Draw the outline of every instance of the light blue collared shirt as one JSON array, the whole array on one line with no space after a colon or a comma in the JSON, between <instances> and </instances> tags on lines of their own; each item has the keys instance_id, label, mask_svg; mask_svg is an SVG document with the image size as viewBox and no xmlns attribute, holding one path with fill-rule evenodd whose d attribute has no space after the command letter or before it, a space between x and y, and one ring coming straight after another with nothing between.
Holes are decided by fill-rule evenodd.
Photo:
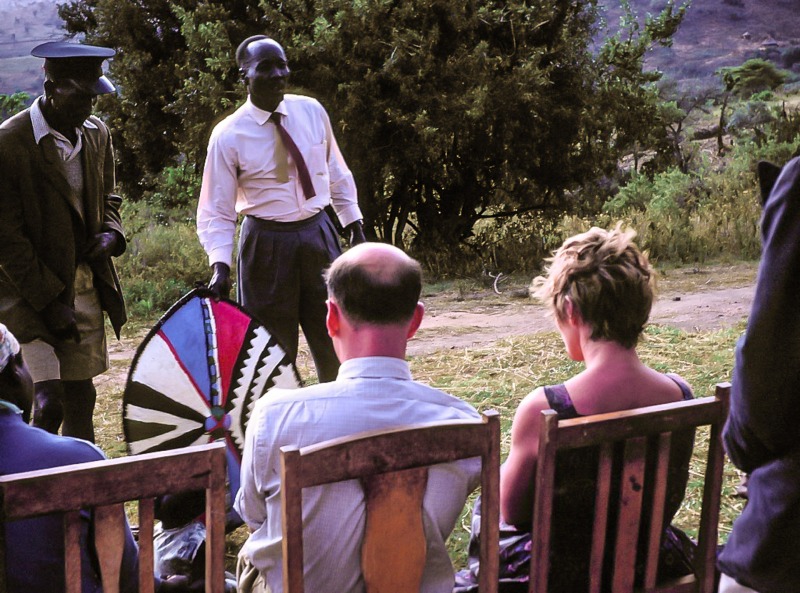
<instances>
[{"instance_id":1,"label":"light blue collared shirt","mask_svg":"<svg viewBox=\"0 0 800 593\"><path fill-rule=\"evenodd\" d=\"M301 447L360 432L426 422L479 418L477 411L469 404L439 390L412 380L408 365L404 360L387 357L367 357L348 360L342 364L336 381L310 386L299 390L273 389L257 402L248 424L241 470L241 487L234 506L252 532L241 551L260 572L273 593L282 593L282 541L280 467L280 446L291 445ZM364 529L363 491L356 480L304 490L304 548L305 578L307 591L335 591L339 593L359 593L365 590L360 568L360 552ZM468 495L480 482L480 458L431 467L424 502L424 525L427 542L427 557L421 592L426 593L451 593L454 583L453 568L444 544L463 508Z\"/></svg>"}]
</instances>

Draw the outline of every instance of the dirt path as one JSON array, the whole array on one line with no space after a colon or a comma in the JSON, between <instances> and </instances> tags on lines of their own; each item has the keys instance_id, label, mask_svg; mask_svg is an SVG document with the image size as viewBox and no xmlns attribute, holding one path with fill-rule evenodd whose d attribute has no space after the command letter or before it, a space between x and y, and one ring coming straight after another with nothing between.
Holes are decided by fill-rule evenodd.
<instances>
[{"instance_id":1,"label":"dirt path","mask_svg":"<svg viewBox=\"0 0 800 593\"><path fill-rule=\"evenodd\" d=\"M484 305L471 305L465 302L463 307L444 308L434 303L428 307L420 330L409 346L409 353L415 355L425 354L445 348L484 347L499 339L510 336L533 334L555 330L552 320L546 313L545 308L529 299L516 298ZM744 287L728 288L676 295L665 295L655 302L650 323L670 325L689 331L721 329L735 325L747 317L754 292L754 285Z\"/></svg>"},{"instance_id":2,"label":"dirt path","mask_svg":"<svg viewBox=\"0 0 800 593\"><path fill-rule=\"evenodd\" d=\"M464 295L454 289L423 298L426 308L426 314L419 332L409 345L409 355L420 356L444 349L489 347L495 341L507 337L553 331L554 326L544 307L528 297L524 286L506 287L499 296L489 288ZM665 282L666 288L654 305L650 322L678 327L688 331L709 331L733 326L746 318L753 298L755 266L747 264L698 270L677 271ZM106 388L122 391L135 350L146 332L142 330L133 336L109 343L112 369L95 380Z\"/></svg>"}]
</instances>

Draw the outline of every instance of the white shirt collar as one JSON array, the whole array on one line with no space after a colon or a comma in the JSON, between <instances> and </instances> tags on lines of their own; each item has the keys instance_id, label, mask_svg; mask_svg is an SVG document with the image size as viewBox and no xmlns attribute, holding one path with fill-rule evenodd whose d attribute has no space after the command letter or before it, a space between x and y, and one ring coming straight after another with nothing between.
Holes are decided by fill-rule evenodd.
<instances>
[{"instance_id":1,"label":"white shirt collar","mask_svg":"<svg viewBox=\"0 0 800 593\"><path fill-rule=\"evenodd\" d=\"M45 99L41 96L35 100L31 106L30 111L31 120L34 134L35 141L38 145L44 137L50 134L57 138L67 140L62 135L50 126L44 116L39 103ZM97 129L97 126L90 120L88 119L83 122L82 127L89 129ZM81 128L76 128L79 138L82 132Z\"/></svg>"},{"instance_id":2,"label":"white shirt collar","mask_svg":"<svg viewBox=\"0 0 800 593\"><path fill-rule=\"evenodd\" d=\"M337 380L349 379L358 377L363 378L393 378L399 380L412 380L410 369L407 361L392 357L373 356L349 359L342 363L339 369Z\"/></svg>"},{"instance_id":3,"label":"white shirt collar","mask_svg":"<svg viewBox=\"0 0 800 593\"><path fill-rule=\"evenodd\" d=\"M260 125L264 125L269 119L273 112L266 111L254 105L251 100L249 94L245 105L246 106L254 120ZM287 114L284 101L280 101L282 102L276 107L275 111L285 117Z\"/></svg>"}]
</instances>

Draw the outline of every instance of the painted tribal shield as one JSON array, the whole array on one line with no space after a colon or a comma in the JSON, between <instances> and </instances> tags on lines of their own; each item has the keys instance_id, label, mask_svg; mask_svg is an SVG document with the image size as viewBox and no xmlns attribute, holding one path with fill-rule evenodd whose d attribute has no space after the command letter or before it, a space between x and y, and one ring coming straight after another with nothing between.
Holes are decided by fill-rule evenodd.
<instances>
[{"instance_id":1,"label":"painted tribal shield","mask_svg":"<svg viewBox=\"0 0 800 593\"><path fill-rule=\"evenodd\" d=\"M246 426L256 401L273 387L296 388L302 384L297 370L270 332L236 303L226 299L214 300L203 287L190 292L169 309L140 344L134 357L123 396L123 424L125 440L130 454L160 451L207 442L224 438L227 444L230 491L235 494L239 486L239 473Z\"/></svg>"}]
</instances>

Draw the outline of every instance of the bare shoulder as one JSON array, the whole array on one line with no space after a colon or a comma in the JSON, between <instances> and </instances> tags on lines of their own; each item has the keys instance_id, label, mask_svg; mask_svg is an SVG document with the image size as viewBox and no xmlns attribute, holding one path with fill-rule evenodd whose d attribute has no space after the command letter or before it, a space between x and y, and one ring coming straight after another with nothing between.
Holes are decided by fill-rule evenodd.
<instances>
[{"instance_id":1,"label":"bare shoulder","mask_svg":"<svg viewBox=\"0 0 800 593\"><path fill-rule=\"evenodd\" d=\"M516 433L521 432L527 434L532 431L536 431L542 411L550 408L546 398L543 387L538 387L524 397L520 403L515 413L513 423L512 431Z\"/></svg>"}]
</instances>

